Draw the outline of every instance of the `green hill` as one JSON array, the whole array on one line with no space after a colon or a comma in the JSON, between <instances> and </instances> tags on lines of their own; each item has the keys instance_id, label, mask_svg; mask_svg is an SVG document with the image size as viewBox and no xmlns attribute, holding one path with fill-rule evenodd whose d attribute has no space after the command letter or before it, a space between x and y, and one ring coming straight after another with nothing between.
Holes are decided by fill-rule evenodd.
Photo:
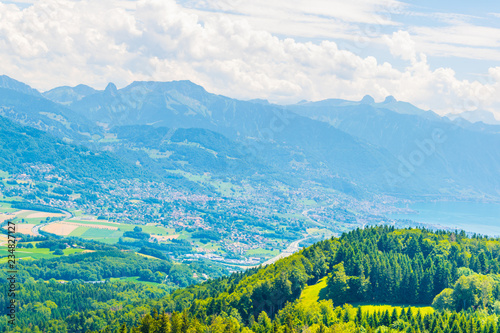
<instances>
[{"instance_id":1,"label":"green hill","mask_svg":"<svg viewBox=\"0 0 500 333\"><path fill-rule=\"evenodd\" d=\"M418 229L396 229L389 227L376 227L347 233L341 237L320 242L272 265L253 269L174 291L167 295L153 293L146 297L139 293L130 300L118 286L112 306L97 305L90 309L80 309L73 303L55 305L75 307L74 315L65 317L57 316L54 310L48 317L51 321L39 321L36 313L23 312L40 330L59 332L130 332L158 332L424 332L498 332L498 321L500 310L500 240L478 236L468 237L464 233L436 232ZM91 286L79 285L74 291L66 290L69 295L84 291ZM107 282L101 286L104 290L116 282ZM35 290L42 287L36 282L29 287ZM97 292L93 297L100 297Z\"/></svg>"}]
</instances>

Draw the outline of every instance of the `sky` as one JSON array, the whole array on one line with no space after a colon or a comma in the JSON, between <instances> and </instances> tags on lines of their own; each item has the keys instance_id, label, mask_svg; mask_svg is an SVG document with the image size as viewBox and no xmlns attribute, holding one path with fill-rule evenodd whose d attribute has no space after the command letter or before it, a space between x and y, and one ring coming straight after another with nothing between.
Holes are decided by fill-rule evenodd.
<instances>
[{"instance_id":1,"label":"sky","mask_svg":"<svg viewBox=\"0 0 500 333\"><path fill-rule=\"evenodd\" d=\"M121 88L134 81L147 80L163 81L190 80L204 87L207 91L240 99L262 98L275 103L285 104L334 98L357 100L368 94L380 102L388 95L443 114L479 109L490 111L500 120L500 3L492 1L461 2L457 1L335 0L176 0L62 0L12 1L0 0L0 72L42 91L65 85L86 84L101 90L111 81Z\"/></svg>"}]
</instances>

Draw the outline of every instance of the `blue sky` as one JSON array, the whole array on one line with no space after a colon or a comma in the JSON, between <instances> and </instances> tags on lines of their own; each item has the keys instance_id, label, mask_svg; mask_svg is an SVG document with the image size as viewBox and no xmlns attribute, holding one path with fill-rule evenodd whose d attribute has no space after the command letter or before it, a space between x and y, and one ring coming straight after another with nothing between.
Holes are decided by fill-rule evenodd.
<instances>
[{"instance_id":1,"label":"blue sky","mask_svg":"<svg viewBox=\"0 0 500 333\"><path fill-rule=\"evenodd\" d=\"M328 98L359 99L368 93L380 101L388 95L443 114L482 109L494 112L500 120L500 5L492 1L460 2L456 1L338 0L254 0L250 1L240 0L68 0L0 1L0 72L25 82L42 91L61 85L86 84L103 89L110 80L122 87L136 80L156 80L163 81L187 79L202 85L209 91L243 99L264 98L277 103L294 103L301 100L318 100Z\"/></svg>"}]
</instances>

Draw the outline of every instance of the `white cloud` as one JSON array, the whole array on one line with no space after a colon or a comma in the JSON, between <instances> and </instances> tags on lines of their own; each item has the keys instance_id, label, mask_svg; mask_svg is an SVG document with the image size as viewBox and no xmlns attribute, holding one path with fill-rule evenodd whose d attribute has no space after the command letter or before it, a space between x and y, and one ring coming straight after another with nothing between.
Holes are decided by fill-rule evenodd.
<instances>
[{"instance_id":1,"label":"white cloud","mask_svg":"<svg viewBox=\"0 0 500 333\"><path fill-rule=\"evenodd\" d=\"M43 90L59 85L83 83L102 88L111 80L122 86L134 80L169 80L188 79L202 85L209 91L243 99L266 98L276 102L295 102L302 99L315 100L334 97L352 99L359 99L367 93L380 100L388 95L445 113L462 111L477 107L483 109L500 109L500 85L498 68L491 68L483 82L459 80L453 70L444 68L431 70L424 55L416 54L418 44L409 32L399 31L383 39L394 55L408 61L408 68L397 69L387 62L381 63L374 57L362 57L352 52L340 49L337 43L328 40L320 43L301 42L288 38L279 38L267 31L255 28L245 16L216 14L200 17L196 11L186 9L171 0L163 1L156 0L101 2L97 0L39 0L32 6L23 10L11 5L0 4L0 71ZM313 6L310 12L315 13L320 9ZM365 16L361 15L351 20L362 20Z\"/></svg>"},{"instance_id":2,"label":"white cloud","mask_svg":"<svg viewBox=\"0 0 500 333\"><path fill-rule=\"evenodd\" d=\"M435 27L416 27L412 29L412 33L428 40L432 40L434 43L443 44L450 44L471 46L480 47L500 47L500 29L496 28L480 26L464 23L460 23L453 25L439 28Z\"/></svg>"},{"instance_id":3,"label":"white cloud","mask_svg":"<svg viewBox=\"0 0 500 333\"><path fill-rule=\"evenodd\" d=\"M378 36L384 27L401 25L392 18L400 12L407 6L398 0L359 0L348 2L341 0L311 0L306 2L295 0L276 0L272 1L262 0L245 1L241 0L192 0L183 2L187 8L204 20L210 17L228 16L234 19L244 17L254 29L264 30L276 35L295 38L336 39L343 39L357 43L361 41L365 43Z\"/></svg>"},{"instance_id":4,"label":"white cloud","mask_svg":"<svg viewBox=\"0 0 500 333\"><path fill-rule=\"evenodd\" d=\"M391 54L396 57L399 57L405 60L409 60L414 64L417 60L416 44L415 43L408 32L399 30L401 31L392 33L392 37L384 36L383 35L383 39L389 47Z\"/></svg>"},{"instance_id":5,"label":"white cloud","mask_svg":"<svg viewBox=\"0 0 500 333\"><path fill-rule=\"evenodd\" d=\"M306 2L297 0L276 0L272 1L260 0L249 1L239 0L212 0L198 1L194 0L185 2L187 7L203 10L219 11L252 17L267 17L277 19L293 20L307 16L311 18L322 18L340 20L345 22L371 24L390 25L397 24L391 20L391 13L399 13L406 5L399 1L395 0L358 0L349 2L342 0L310 0ZM300 19L295 23L300 23Z\"/></svg>"}]
</instances>

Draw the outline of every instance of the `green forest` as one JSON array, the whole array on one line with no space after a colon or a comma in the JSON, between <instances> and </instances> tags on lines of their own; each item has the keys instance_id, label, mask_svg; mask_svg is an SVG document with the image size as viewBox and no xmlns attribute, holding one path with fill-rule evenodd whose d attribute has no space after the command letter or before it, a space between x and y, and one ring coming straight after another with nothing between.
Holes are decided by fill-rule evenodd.
<instances>
[{"instance_id":1,"label":"green forest","mask_svg":"<svg viewBox=\"0 0 500 333\"><path fill-rule=\"evenodd\" d=\"M317 333L322 332L500 332L500 240L477 235L469 236L462 232L431 231L424 229L396 229L384 226L356 230L331 239L319 242L269 266L256 268L173 290L163 285L107 278L124 274L108 264L94 266L89 262L71 266L63 265L77 255L57 259L61 268L68 267L64 274L70 274L71 267L95 274L104 279L102 283L85 283L77 279L63 284L50 277L56 266L51 267L49 260L33 262L24 269L29 275L21 285L18 327L13 332L210 332L306 332ZM168 275L173 267L165 267L159 259L153 268ZM7 328L7 318L3 315L0 324L2 332ZM306 299L312 290L317 290L318 299ZM2 300L0 304L3 309L6 300Z\"/></svg>"}]
</instances>

